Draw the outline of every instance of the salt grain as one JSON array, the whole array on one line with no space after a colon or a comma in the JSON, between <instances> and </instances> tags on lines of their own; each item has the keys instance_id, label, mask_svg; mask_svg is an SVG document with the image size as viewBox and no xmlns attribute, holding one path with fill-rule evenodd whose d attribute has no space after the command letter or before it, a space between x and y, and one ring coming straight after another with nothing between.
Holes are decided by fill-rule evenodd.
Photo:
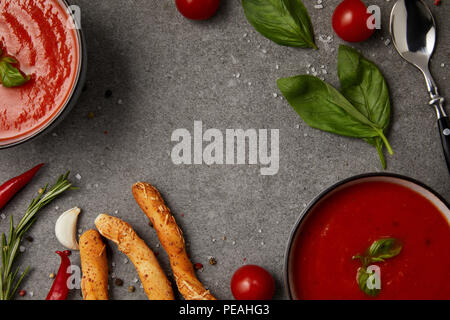
<instances>
[{"instance_id":1,"label":"salt grain","mask_svg":"<svg viewBox=\"0 0 450 320\"><path fill-rule=\"evenodd\" d=\"M277 98L278 96L278 94L276 93L274 93L272 94L274 98Z\"/></svg>"},{"instance_id":2,"label":"salt grain","mask_svg":"<svg viewBox=\"0 0 450 320\"><path fill-rule=\"evenodd\" d=\"M386 39L384 42L385 46L388 46L390 44L391 40L390 39Z\"/></svg>"},{"instance_id":3,"label":"salt grain","mask_svg":"<svg viewBox=\"0 0 450 320\"><path fill-rule=\"evenodd\" d=\"M442 68L445 67L445 63L441 63L441 65L440 65Z\"/></svg>"},{"instance_id":4,"label":"salt grain","mask_svg":"<svg viewBox=\"0 0 450 320\"><path fill-rule=\"evenodd\" d=\"M6 219L6 215L2 213L1 215L0 213L0 217L2 220Z\"/></svg>"},{"instance_id":5,"label":"salt grain","mask_svg":"<svg viewBox=\"0 0 450 320\"><path fill-rule=\"evenodd\" d=\"M26 248L24 246L20 246L19 249L19 250L21 253L25 252Z\"/></svg>"},{"instance_id":6,"label":"salt grain","mask_svg":"<svg viewBox=\"0 0 450 320\"><path fill-rule=\"evenodd\" d=\"M81 180L81 178L82 178L80 174L77 173L75 176L75 177L77 180Z\"/></svg>"},{"instance_id":7,"label":"salt grain","mask_svg":"<svg viewBox=\"0 0 450 320\"><path fill-rule=\"evenodd\" d=\"M323 5L321 4L317 4L319 5L314 5L314 8L317 9L322 9L323 7Z\"/></svg>"},{"instance_id":8,"label":"salt grain","mask_svg":"<svg viewBox=\"0 0 450 320\"><path fill-rule=\"evenodd\" d=\"M279 66L278 63L275 67L276 70L279 70Z\"/></svg>"}]
</instances>

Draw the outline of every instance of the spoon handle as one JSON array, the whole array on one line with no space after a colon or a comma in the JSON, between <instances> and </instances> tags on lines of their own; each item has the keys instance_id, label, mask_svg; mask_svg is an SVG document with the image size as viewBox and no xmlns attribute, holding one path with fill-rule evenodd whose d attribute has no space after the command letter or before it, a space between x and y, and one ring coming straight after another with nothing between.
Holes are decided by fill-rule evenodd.
<instances>
[{"instance_id":1,"label":"spoon handle","mask_svg":"<svg viewBox=\"0 0 450 320\"><path fill-rule=\"evenodd\" d=\"M450 173L450 121L448 117L443 117L438 120L438 123L440 134L442 144L447 166Z\"/></svg>"},{"instance_id":2,"label":"spoon handle","mask_svg":"<svg viewBox=\"0 0 450 320\"><path fill-rule=\"evenodd\" d=\"M445 111L444 106L444 98L438 95L439 94L433 95L431 93L432 100L430 101L430 105L434 106L437 114L438 120L438 125L443 149L445 158L449 172L450 174L450 120Z\"/></svg>"}]
</instances>

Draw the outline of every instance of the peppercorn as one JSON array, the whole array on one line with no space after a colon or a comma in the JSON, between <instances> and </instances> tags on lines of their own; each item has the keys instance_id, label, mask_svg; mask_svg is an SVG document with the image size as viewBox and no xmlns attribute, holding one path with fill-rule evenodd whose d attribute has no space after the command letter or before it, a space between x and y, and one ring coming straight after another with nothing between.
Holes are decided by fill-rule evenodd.
<instances>
[{"instance_id":1,"label":"peppercorn","mask_svg":"<svg viewBox=\"0 0 450 320\"><path fill-rule=\"evenodd\" d=\"M93 119L95 116L94 112L89 112L88 114L88 118L91 119Z\"/></svg>"},{"instance_id":2,"label":"peppercorn","mask_svg":"<svg viewBox=\"0 0 450 320\"><path fill-rule=\"evenodd\" d=\"M135 287L133 286L129 286L128 288L128 292L132 293L133 292L135 291Z\"/></svg>"},{"instance_id":3,"label":"peppercorn","mask_svg":"<svg viewBox=\"0 0 450 320\"><path fill-rule=\"evenodd\" d=\"M23 297L26 295L26 291L24 290L20 290L19 293L20 296Z\"/></svg>"},{"instance_id":4,"label":"peppercorn","mask_svg":"<svg viewBox=\"0 0 450 320\"><path fill-rule=\"evenodd\" d=\"M32 236L26 236L25 239L29 242L33 242L34 240Z\"/></svg>"},{"instance_id":5,"label":"peppercorn","mask_svg":"<svg viewBox=\"0 0 450 320\"><path fill-rule=\"evenodd\" d=\"M113 95L112 91L108 89L108 90L105 91L105 98L109 98Z\"/></svg>"},{"instance_id":6,"label":"peppercorn","mask_svg":"<svg viewBox=\"0 0 450 320\"><path fill-rule=\"evenodd\" d=\"M216 259L214 257L210 257L209 260L209 264L212 265L216 265L217 263Z\"/></svg>"},{"instance_id":7,"label":"peppercorn","mask_svg":"<svg viewBox=\"0 0 450 320\"><path fill-rule=\"evenodd\" d=\"M123 284L123 280L119 279L121 278L116 278L114 282L116 286L122 286Z\"/></svg>"},{"instance_id":8,"label":"peppercorn","mask_svg":"<svg viewBox=\"0 0 450 320\"><path fill-rule=\"evenodd\" d=\"M203 269L203 265L200 263L195 263L194 266L195 270L199 270Z\"/></svg>"}]
</instances>

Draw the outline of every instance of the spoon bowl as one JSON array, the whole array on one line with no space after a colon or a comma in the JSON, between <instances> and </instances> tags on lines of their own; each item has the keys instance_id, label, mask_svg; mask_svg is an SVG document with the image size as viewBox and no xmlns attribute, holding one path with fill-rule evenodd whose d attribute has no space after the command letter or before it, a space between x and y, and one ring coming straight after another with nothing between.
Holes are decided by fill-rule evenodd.
<instances>
[{"instance_id":1,"label":"spoon bowl","mask_svg":"<svg viewBox=\"0 0 450 320\"><path fill-rule=\"evenodd\" d=\"M436 41L436 23L430 10L423 0L398 0L394 5L391 12L390 23L390 31L394 45L401 57L421 70L425 78L429 95L431 99L429 105L433 106L437 115L441 140L448 169L450 174L450 121L444 109L444 98L439 95L437 86L431 75L429 68L429 63L435 47Z\"/></svg>"}]
</instances>

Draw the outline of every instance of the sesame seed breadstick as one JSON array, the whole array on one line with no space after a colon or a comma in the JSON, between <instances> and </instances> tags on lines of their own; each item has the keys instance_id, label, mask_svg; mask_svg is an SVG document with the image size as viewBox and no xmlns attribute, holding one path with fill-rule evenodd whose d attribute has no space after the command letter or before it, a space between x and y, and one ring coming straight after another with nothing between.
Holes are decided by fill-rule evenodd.
<instances>
[{"instance_id":1,"label":"sesame seed breadstick","mask_svg":"<svg viewBox=\"0 0 450 320\"><path fill-rule=\"evenodd\" d=\"M207 290L197 278L192 263L188 257L182 231L178 226L173 215L171 214L170 209L166 206L162 197L157 189L147 183L139 182L134 185L132 189L135 198L138 204L153 224L154 228L163 247L169 256L170 262L179 291L183 295L186 300L215 300L215 297Z\"/></svg>"},{"instance_id":2,"label":"sesame seed breadstick","mask_svg":"<svg viewBox=\"0 0 450 320\"><path fill-rule=\"evenodd\" d=\"M81 284L83 299L86 300L108 300L108 263L106 253L106 247L99 233L95 230L89 230L84 232L79 241L80 252L82 271L83 274Z\"/></svg>"},{"instance_id":3,"label":"sesame seed breadstick","mask_svg":"<svg viewBox=\"0 0 450 320\"><path fill-rule=\"evenodd\" d=\"M105 237L111 240L117 244L120 251L127 255L134 265L140 278L140 279L149 300L174 300L174 297L171 285L160 266L158 261L152 251L136 233L129 224L118 218L110 216L106 214L101 214L95 219L95 224L100 233Z\"/></svg>"}]
</instances>

